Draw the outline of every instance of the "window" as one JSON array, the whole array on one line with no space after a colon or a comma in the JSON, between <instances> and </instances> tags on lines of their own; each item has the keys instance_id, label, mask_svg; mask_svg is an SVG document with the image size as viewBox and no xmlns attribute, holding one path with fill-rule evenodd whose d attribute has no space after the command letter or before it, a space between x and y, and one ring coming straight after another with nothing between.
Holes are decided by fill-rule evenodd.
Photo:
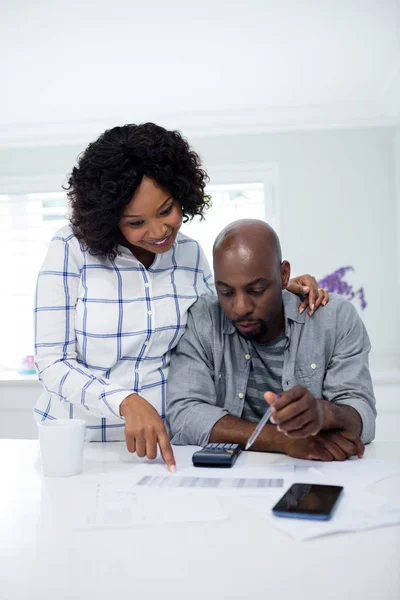
<instances>
[{"instance_id":1,"label":"window","mask_svg":"<svg viewBox=\"0 0 400 600\"><path fill-rule=\"evenodd\" d=\"M59 179L45 181L14 182L9 193L0 195L0 266L2 274L2 282L0 298L0 323L2 343L0 347L0 371L19 368L25 356L33 354L33 302L37 275L54 232L68 222L66 194L39 190L60 189ZM211 265L212 261L212 245L217 234L228 223L241 218L254 218L265 219L279 232L279 224L276 201L276 168L270 165L245 167L224 167L210 171L210 185L206 188L212 199L212 206L206 213L206 218L203 222L198 218L182 226L182 231L200 242ZM36 193L21 193L21 191L31 191Z\"/></svg>"},{"instance_id":2,"label":"window","mask_svg":"<svg viewBox=\"0 0 400 600\"><path fill-rule=\"evenodd\" d=\"M182 232L199 241L203 248L211 266L212 264L212 247L217 234L227 225L233 221L244 218L252 218L265 220L279 233L279 218L276 201L277 169L275 165L244 165L209 169L210 181L206 191L212 197L212 206L205 213L205 220L201 221L199 216L182 226Z\"/></svg>"},{"instance_id":3,"label":"window","mask_svg":"<svg viewBox=\"0 0 400 600\"><path fill-rule=\"evenodd\" d=\"M210 265L212 265L212 246L217 235L221 229L233 221L244 218L248 218L265 219L264 192L264 187L262 183L250 183L248 184L232 184L210 185L207 188L207 193L212 197L212 204L205 214L205 220L201 220L197 217L182 226L182 232L197 240L201 245L205 252Z\"/></svg>"},{"instance_id":4,"label":"window","mask_svg":"<svg viewBox=\"0 0 400 600\"><path fill-rule=\"evenodd\" d=\"M9 368L19 368L25 356L33 354L33 299L37 275L44 258L49 242L54 232L67 222L66 193L33 193L0 195L0 262L2 274L2 290L0 296L0 316L1 338L3 342L0 346L0 371Z\"/></svg>"}]
</instances>

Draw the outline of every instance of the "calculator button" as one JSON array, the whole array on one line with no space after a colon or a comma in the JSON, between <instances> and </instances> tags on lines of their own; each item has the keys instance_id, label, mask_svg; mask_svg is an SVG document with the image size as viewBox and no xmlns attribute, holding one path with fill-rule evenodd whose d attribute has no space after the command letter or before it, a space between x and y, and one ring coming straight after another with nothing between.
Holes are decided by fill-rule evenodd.
<instances>
[{"instance_id":1,"label":"calculator button","mask_svg":"<svg viewBox=\"0 0 400 600\"><path fill-rule=\"evenodd\" d=\"M224 449L225 444L221 443L222 444L218 444L217 447L219 449Z\"/></svg>"},{"instance_id":2,"label":"calculator button","mask_svg":"<svg viewBox=\"0 0 400 600\"><path fill-rule=\"evenodd\" d=\"M238 448L238 444L232 444L231 447L233 449L237 449Z\"/></svg>"},{"instance_id":3,"label":"calculator button","mask_svg":"<svg viewBox=\"0 0 400 600\"><path fill-rule=\"evenodd\" d=\"M215 443L211 443L207 445L206 448L211 449L213 449L217 447L219 445Z\"/></svg>"}]
</instances>

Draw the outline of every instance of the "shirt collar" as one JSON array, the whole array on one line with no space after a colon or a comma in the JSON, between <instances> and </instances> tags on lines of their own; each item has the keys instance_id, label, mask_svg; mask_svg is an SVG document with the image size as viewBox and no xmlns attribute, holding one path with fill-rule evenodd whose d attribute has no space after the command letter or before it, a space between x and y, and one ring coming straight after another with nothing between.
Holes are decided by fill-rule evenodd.
<instances>
[{"instance_id":1,"label":"shirt collar","mask_svg":"<svg viewBox=\"0 0 400 600\"><path fill-rule=\"evenodd\" d=\"M125 246L118 244L116 249L119 254L124 257L130 259L133 263L142 264L133 254L130 249ZM150 270L155 268L159 263L163 257L168 257L172 256L172 250L177 248L177 241L176 239L173 245L170 250L164 253L158 254L155 253L155 259L152 264L149 268Z\"/></svg>"},{"instance_id":2,"label":"shirt collar","mask_svg":"<svg viewBox=\"0 0 400 600\"><path fill-rule=\"evenodd\" d=\"M288 338L289 336L289 321L294 321L301 324L304 324L306 316L306 311L300 314L298 312L298 308L302 300L296 295L291 293L286 290L282 290L282 297L284 309L285 323L285 333ZM232 322L226 316L221 309L223 316L223 333L230 334L237 332Z\"/></svg>"}]
</instances>

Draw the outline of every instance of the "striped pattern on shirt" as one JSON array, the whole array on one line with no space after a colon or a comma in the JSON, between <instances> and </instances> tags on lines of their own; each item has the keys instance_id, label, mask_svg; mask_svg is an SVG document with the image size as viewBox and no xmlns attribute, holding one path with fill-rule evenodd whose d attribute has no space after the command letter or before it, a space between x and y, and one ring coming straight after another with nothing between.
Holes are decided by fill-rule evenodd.
<instances>
[{"instance_id":1,"label":"striped pattern on shirt","mask_svg":"<svg viewBox=\"0 0 400 600\"><path fill-rule=\"evenodd\" d=\"M284 358L284 351L288 340L283 332L279 337L272 341L267 343L248 342L248 348L251 355L251 365L242 415L243 419L254 422L258 422L266 412L267 405L263 395L267 390L279 394L282 390L282 377Z\"/></svg>"}]
</instances>

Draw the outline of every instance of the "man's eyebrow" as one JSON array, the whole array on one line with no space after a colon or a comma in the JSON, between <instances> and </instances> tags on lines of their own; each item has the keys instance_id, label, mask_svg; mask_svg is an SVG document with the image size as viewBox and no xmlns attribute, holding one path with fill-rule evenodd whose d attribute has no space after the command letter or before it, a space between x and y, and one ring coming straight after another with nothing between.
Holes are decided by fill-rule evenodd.
<instances>
[{"instance_id":1,"label":"man's eyebrow","mask_svg":"<svg viewBox=\"0 0 400 600\"><path fill-rule=\"evenodd\" d=\"M216 280L216 285L227 287L231 287L230 285L220 280L218 280L217 282Z\"/></svg>"},{"instance_id":2,"label":"man's eyebrow","mask_svg":"<svg viewBox=\"0 0 400 600\"><path fill-rule=\"evenodd\" d=\"M246 287L249 287L257 284L263 282L267 282L267 279L260 277L250 282L246 283ZM216 280L216 285L227 287L233 287L226 283L220 280L218 280L217 282Z\"/></svg>"},{"instance_id":3,"label":"man's eyebrow","mask_svg":"<svg viewBox=\"0 0 400 600\"><path fill-rule=\"evenodd\" d=\"M137 215L131 214L129 215L122 215L122 218L138 218L142 216L143 215ZM162 209L167 202L172 199L173 196L171 194L162 204L158 209L158 210Z\"/></svg>"},{"instance_id":4,"label":"man's eyebrow","mask_svg":"<svg viewBox=\"0 0 400 600\"><path fill-rule=\"evenodd\" d=\"M252 285L257 285L258 283L265 282L263 283L267 282L267 279L262 277L260 277L256 279L248 283L247 282L247 287L254 286Z\"/></svg>"}]
</instances>

